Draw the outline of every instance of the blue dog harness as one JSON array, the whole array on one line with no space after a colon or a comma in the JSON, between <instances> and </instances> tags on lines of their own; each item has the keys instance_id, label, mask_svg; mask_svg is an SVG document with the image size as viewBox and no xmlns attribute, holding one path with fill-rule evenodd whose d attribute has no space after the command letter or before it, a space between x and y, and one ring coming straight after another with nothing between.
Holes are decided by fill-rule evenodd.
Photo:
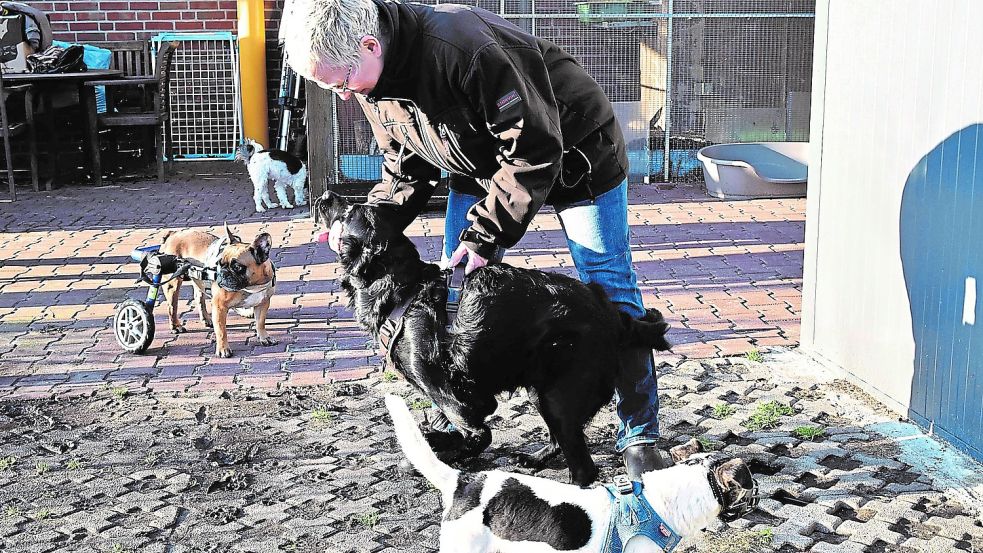
<instances>
[{"instance_id":1,"label":"blue dog harness","mask_svg":"<svg viewBox=\"0 0 983 553\"><path fill-rule=\"evenodd\" d=\"M666 553L671 553L682 539L656 512L642 494L643 486L641 482L631 481L624 475L614 477L614 483L605 486L613 502L607 535L601 553L621 553L625 544L633 537L641 535L647 537L657 544Z\"/></svg>"}]
</instances>

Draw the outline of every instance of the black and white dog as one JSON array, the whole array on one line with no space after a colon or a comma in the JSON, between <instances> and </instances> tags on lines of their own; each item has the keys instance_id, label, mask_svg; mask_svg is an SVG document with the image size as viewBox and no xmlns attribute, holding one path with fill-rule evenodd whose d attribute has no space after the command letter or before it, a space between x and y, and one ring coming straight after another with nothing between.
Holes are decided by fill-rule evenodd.
<instances>
[{"instance_id":1,"label":"black and white dog","mask_svg":"<svg viewBox=\"0 0 983 553\"><path fill-rule=\"evenodd\" d=\"M561 275L497 264L475 270L462 284L457 318L448 329L447 303L449 288L445 273L436 265L423 262L411 240L403 234L403 223L384 205L348 204L343 198L330 192L314 201L318 219L329 227L336 222L342 223L339 252L342 275L340 280L358 322L378 340L388 339L388 356L395 369L434 402L458 431L429 433L428 437L445 460L474 457L491 443L491 431L485 421L497 408L496 394L525 387L549 429L551 443L521 461L528 466L539 466L562 450L570 469L572 482L584 486L593 482L598 472L585 442L584 427L613 396L615 378L622 369L619 352L628 348L669 350L665 335L669 326L655 309L639 320L620 313L601 288Z\"/></svg>"},{"instance_id":2,"label":"black and white dog","mask_svg":"<svg viewBox=\"0 0 983 553\"><path fill-rule=\"evenodd\" d=\"M268 208L282 207L289 208L307 205L306 192L305 187L308 173L305 165L299 158L285 151L276 149L263 149L260 144L252 140L247 140L239 149L236 158L245 162L254 188L253 198L257 212L264 212ZM269 194L268 184L272 179L279 204L272 201ZM294 195L294 204L291 204L287 196L287 187L292 188Z\"/></svg>"},{"instance_id":3,"label":"black and white dog","mask_svg":"<svg viewBox=\"0 0 983 553\"><path fill-rule=\"evenodd\" d=\"M429 447L402 398L389 395L385 401L393 421L397 438L405 454L414 467L442 493L443 513L440 534L440 552L445 553L551 553L561 551L584 553L660 553L671 550L684 538L704 528L717 517L730 521L750 512L757 505L757 486L747 465L740 459L725 459L704 453L696 440L669 450L678 465L642 474L641 490L635 485L630 501L639 501L626 509L627 499L602 487L586 489L532 476L501 471L470 473L458 471L440 461Z\"/></svg>"}]
</instances>

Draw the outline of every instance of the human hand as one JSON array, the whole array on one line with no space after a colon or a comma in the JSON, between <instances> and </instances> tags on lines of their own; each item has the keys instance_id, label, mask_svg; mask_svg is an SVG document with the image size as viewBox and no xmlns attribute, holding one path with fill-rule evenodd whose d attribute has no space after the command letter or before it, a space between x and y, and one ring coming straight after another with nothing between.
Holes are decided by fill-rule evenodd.
<instances>
[{"instance_id":1,"label":"human hand","mask_svg":"<svg viewBox=\"0 0 983 553\"><path fill-rule=\"evenodd\" d=\"M456 267L463 259L466 254L469 257L465 268L465 275L470 274L473 270L487 265L489 260L470 250L463 242L452 255L448 263L449 267Z\"/></svg>"}]
</instances>

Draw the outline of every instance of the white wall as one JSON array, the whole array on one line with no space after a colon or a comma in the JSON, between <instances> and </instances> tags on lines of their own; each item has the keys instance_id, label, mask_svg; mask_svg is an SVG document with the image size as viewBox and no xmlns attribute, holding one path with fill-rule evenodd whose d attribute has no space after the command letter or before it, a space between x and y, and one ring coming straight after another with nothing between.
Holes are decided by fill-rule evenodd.
<instances>
[{"instance_id":1,"label":"white wall","mask_svg":"<svg viewBox=\"0 0 983 553\"><path fill-rule=\"evenodd\" d=\"M818 0L811 131L812 150L808 199L802 330L802 349L845 370L895 408L904 411L909 403L913 372L914 345L910 312L901 263L899 236L899 216L905 180L921 159L950 135L983 119L983 0Z\"/></svg>"}]
</instances>

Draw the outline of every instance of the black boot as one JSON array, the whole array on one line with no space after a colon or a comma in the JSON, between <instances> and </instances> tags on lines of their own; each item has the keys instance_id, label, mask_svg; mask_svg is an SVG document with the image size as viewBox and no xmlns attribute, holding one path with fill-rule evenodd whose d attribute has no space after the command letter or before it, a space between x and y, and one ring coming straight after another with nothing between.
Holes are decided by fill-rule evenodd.
<instances>
[{"instance_id":1,"label":"black boot","mask_svg":"<svg viewBox=\"0 0 983 553\"><path fill-rule=\"evenodd\" d=\"M666 468L670 465L662 455L655 444L650 443L634 444L626 448L623 452L623 461L630 479L634 481L639 481L643 473L655 470Z\"/></svg>"}]
</instances>

